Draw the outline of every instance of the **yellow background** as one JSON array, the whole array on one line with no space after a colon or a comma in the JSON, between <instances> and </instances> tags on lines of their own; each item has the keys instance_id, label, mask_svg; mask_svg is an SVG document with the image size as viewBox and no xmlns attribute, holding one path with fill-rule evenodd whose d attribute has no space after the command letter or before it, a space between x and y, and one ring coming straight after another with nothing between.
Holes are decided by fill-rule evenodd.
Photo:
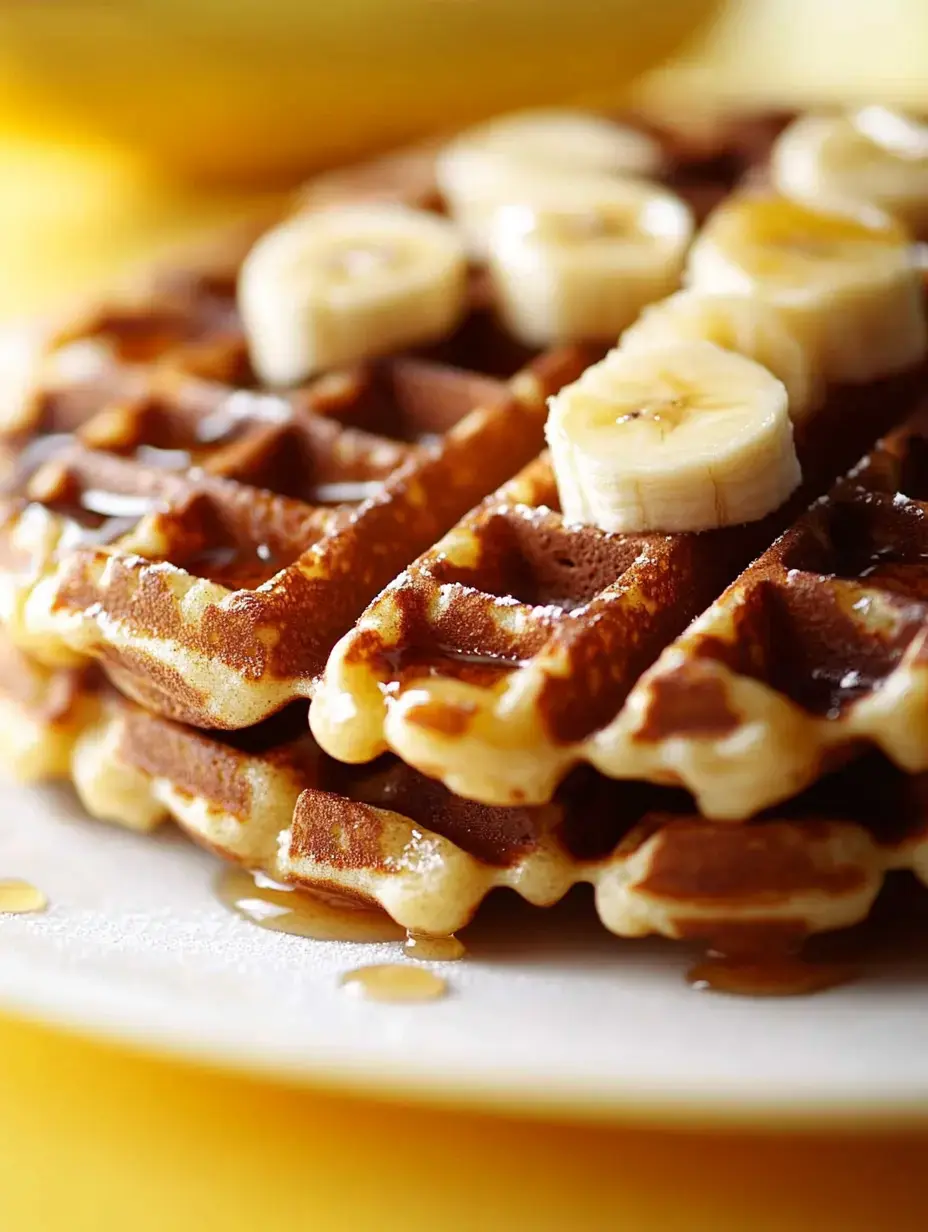
<instances>
[{"instance_id":1,"label":"yellow background","mask_svg":"<svg viewBox=\"0 0 928 1232\"><path fill-rule=\"evenodd\" d=\"M393 1106L270 1085L122 1054L31 1027L0 1021L0 1227L8 1232L231 1232L329 1232L471 1232L475 1229L546 1232L865 1232L924 1229L923 1178L928 1134L869 1138L783 1138L560 1126Z\"/></svg>"},{"instance_id":2,"label":"yellow background","mask_svg":"<svg viewBox=\"0 0 928 1232\"><path fill-rule=\"evenodd\" d=\"M407 1108L262 1083L127 1054L10 1020L0 1020L0 1229L4 1232L184 1232L188 1229L245 1232L277 1228L451 1232L461 1229L633 1229L643 1232L768 1232L923 1228L923 1174L928 1132L846 1138L784 1138L562 1126ZM26 137L9 100L25 99L18 119L36 120L23 82L5 80L7 137L0 136L0 317L31 311L86 288L124 263L254 204L259 194L190 186L103 144L55 145ZM861 0L759 0L724 20L708 47L650 85L657 94L686 90L768 98L807 95L812 81L821 95L876 94L922 99L928 85L916 49L928 46L928 7L919 0L881 0L882 30L872 27L873 6Z\"/></svg>"}]
</instances>

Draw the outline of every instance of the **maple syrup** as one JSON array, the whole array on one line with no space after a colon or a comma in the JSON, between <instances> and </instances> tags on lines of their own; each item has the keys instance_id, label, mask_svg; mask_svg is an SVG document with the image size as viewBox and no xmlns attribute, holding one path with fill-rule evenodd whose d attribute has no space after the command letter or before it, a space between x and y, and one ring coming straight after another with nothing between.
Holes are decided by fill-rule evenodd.
<instances>
[{"instance_id":1,"label":"maple syrup","mask_svg":"<svg viewBox=\"0 0 928 1232\"><path fill-rule=\"evenodd\" d=\"M852 980L858 972L852 964L809 961L796 954L762 955L753 958L742 955L711 954L691 968L687 974L687 980L696 989L733 995L757 997L779 997L808 995L844 984Z\"/></svg>"},{"instance_id":2,"label":"maple syrup","mask_svg":"<svg viewBox=\"0 0 928 1232\"><path fill-rule=\"evenodd\" d=\"M426 968L400 964L377 964L357 968L344 973L340 982L348 991L373 1001L400 1003L405 1002L412 1003L439 999L447 993L448 985L445 979Z\"/></svg>"},{"instance_id":3,"label":"maple syrup","mask_svg":"<svg viewBox=\"0 0 928 1232\"><path fill-rule=\"evenodd\" d=\"M431 936L408 931L403 948L407 956L420 961L430 961L449 962L462 960L466 953L466 946L455 936Z\"/></svg>"},{"instance_id":4,"label":"maple syrup","mask_svg":"<svg viewBox=\"0 0 928 1232\"><path fill-rule=\"evenodd\" d=\"M407 934L385 912L350 899L317 891L308 892L275 882L264 873L233 867L221 871L216 880L216 895L223 904L238 915L263 928L317 940L371 943L400 940Z\"/></svg>"},{"instance_id":5,"label":"maple syrup","mask_svg":"<svg viewBox=\"0 0 928 1232\"><path fill-rule=\"evenodd\" d=\"M42 912L48 907L48 899L44 892L37 887L23 880L0 880L0 914L21 914Z\"/></svg>"}]
</instances>

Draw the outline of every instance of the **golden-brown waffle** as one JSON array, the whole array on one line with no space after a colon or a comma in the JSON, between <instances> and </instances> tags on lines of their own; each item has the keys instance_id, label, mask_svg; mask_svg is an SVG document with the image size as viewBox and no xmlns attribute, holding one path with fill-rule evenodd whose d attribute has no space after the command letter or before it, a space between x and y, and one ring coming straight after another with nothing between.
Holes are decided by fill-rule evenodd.
<instances>
[{"instance_id":1,"label":"golden-brown waffle","mask_svg":"<svg viewBox=\"0 0 928 1232\"><path fill-rule=\"evenodd\" d=\"M928 414L923 410L886 438L758 560L671 646L635 687L619 717L592 739L590 758L607 773L683 784L693 791L706 813L727 819L748 816L799 791L830 767L874 745L911 773L928 767Z\"/></svg>"},{"instance_id":2,"label":"golden-brown waffle","mask_svg":"<svg viewBox=\"0 0 928 1232\"><path fill-rule=\"evenodd\" d=\"M84 366L82 378L33 393L31 414L38 432L11 459L13 489L4 520L4 618L18 642L52 664L96 654L122 688L156 709L205 726L237 727L259 720L305 689L335 640L377 590L492 486L526 462L541 446L545 397L589 362L590 352L568 347L530 364L512 381L431 358L404 357L366 365L280 397L251 388L242 338L210 334L143 364L135 363L138 320L111 315L52 357L57 373ZM473 365L506 363L507 342L486 329L481 361L475 355L476 338L461 342ZM482 332L473 316L462 332ZM196 294L189 315L202 315Z\"/></svg>"},{"instance_id":3,"label":"golden-brown waffle","mask_svg":"<svg viewBox=\"0 0 928 1232\"><path fill-rule=\"evenodd\" d=\"M789 502L759 522L697 534L621 535L563 521L553 474L545 455L470 514L381 593L333 651L311 707L311 727L327 753L350 762L366 761L388 749L459 794L494 804L545 802L569 767L584 757L588 740L616 715L636 680L671 640L879 434L920 398L924 375L918 373L855 389L835 389L820 411L796 426L796 445L805 480ZM691 700L695 711L703 704L697 691ZM605 754L596 763L611 773Z\"/></svg>"},{"instance_id":4,"label":"golden-brown waffle","mask_svg":"<svg viewBox=\"0 0 928 1232\"><path fill-rule=\"evenodd\" d=\"M552 803L539 807L490 807L461 799L392 757L356 769L333 762L315 746L298 707L244 732L211 735L156 716L107 689L97 692L86 679L69 681L70 704L55 718L50 703L66 676L64 669L44 678L50 689L43 719L38 695L25 696L5 656L0 663L0 714L55 735L59 757L31 767L33 775L70 777L91 815L144 831L171 817L194 840L227 859L302 888L338 892L381 905L398 923L415 932L445 935L465 925L490 890L508 886L534 905L552 905L577 883L590 883L603 925L620 936L660 935L758 947L852 924L866 917L888 871L907 868L928 879L927 777L908 778L877 757L844 771L785 808L739 827L702 820L684 792L605 780L588 769L572 775Z\"/></svg>"},{"instance_id":5,"label":"golden-brown waffle","mask_svg":"<svg viewBox=\"0 0 928 1232\"><path fill-rule=\"evenodd\" d=\"M454 336L426 350L327 375L286 395L260 389L250 368L235 306L235 273L256 231L246 226L201 262L162 270L118 300L44 333L21 335L18 379L6 358L2 417L8 494L0 531L0 614L17 643L49 665L75 664L93 656L120 687L152 709L197 725L235 729L258 721L296 697L307 695L332 646L377 592L470 508L529 461L541 448L546 396L579 374L596 352L568 347L536 358L501 332L494 320L486 280L475 270L470 314ZM701 136L664 132L668 182L700 207L725 192L766 149L779 121L718 126ZM296 200L295 209L325 208L346 200L390 199L440 209L429 148L320 177Z\"/></svg>"}]
</instances>

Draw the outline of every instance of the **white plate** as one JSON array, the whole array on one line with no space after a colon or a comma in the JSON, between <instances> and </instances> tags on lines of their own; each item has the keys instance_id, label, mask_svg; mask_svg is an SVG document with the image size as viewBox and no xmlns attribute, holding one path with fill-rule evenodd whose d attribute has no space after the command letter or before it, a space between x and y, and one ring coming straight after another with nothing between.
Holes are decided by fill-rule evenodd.
<instances>
[{"instance_id":1,"label":"white plate","mask_svg":"<svg viewBox=\"0 0 928 1232\"><path fill-rule=\"evenodd\" d=\"M396 944L369 946L316 942L264 931L228 912L211 893L218 862L168 829L156 838L139 836L87 821L68 792L4 787L0 877L23 877L47 891L51 904L45 915L0 917L0 1006L136 1045L294 1079L321 1080L449 1102L503 1105L509 1110L552 1109L579 1116L763 1120L768 1123L928 1116L928 953L910 954L851 985L809 998L753 1000L698 994L682 978L691 955L669 942L620 942L603 933L577 905L549 912L491 911L470 930L468 959L441 967L452 989L443 1001L406 1006L364 1003L339 988L339 974L366 961L404 960Z\"/></svg>"}]
</instances>

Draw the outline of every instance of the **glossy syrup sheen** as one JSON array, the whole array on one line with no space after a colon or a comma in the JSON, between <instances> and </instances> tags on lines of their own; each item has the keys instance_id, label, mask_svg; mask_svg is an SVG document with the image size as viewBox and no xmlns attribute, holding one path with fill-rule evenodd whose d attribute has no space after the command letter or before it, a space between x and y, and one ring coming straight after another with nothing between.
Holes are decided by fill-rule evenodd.
<instances>
[{"instance_id":1,"label":"glossy syrup sheen","mask_svg":"<svg viewBox=\"0 0 928 1232\"><path fill-rule=\"evenodd\" d=\"M855 978L858 972L852 964L808 961L797 955L743 956L712 955L691 967L686 979L695 989L740 996L769 997L803 996L845 984Z\"/></svg>"},{"instance_id":2,"label":"glossy syrup sheen","mask_svg":"<svg viewBox=\"0 0 928 1232\"><path fill-rule=\"evenodd\" d=\"M407 933L384 912L344 897L300 890L276 882L260 872L233 867L221 871L216 881L216 893L220 902L240 916L262 928L317 940L369 943L403 940Z\"/></svg>"},{"instance_id":3,"label":"glossy syrup sheen","mask_svg":"<svg viewBox=\"0 0 928 1232\"><path fill-rule=\"evenodd\" d=\"M403 948L406 955L419 961L429 961L448 962L461 960L466 954L466 946L455 936L431 936L408 932Z\"/></svg>"}]
</instances>

